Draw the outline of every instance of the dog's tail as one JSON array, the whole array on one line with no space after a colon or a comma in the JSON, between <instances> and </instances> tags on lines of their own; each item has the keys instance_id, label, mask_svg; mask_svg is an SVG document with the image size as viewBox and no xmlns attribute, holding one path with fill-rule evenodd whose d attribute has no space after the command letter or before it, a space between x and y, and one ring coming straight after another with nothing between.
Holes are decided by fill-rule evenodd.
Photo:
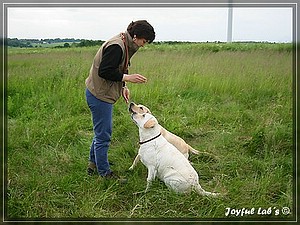
<instances>
[{"instance_id":1,"label":"dog's tail","mask_svg":"<svg viewBox=\"0 0 300 225\"><path fill-rule=\"evenodd\" d=\"M204 190L200 185L201 184L199 184L195 186L194 189L199 195L206 196L216 197L220 195L220 193L209 192Z\"/></svg>"},{"instance_id":2,"label":"dog's tail","mask_svg":"<svg viewBox=\"0 0 300 225\"><path fill-rule=\"evenodd\" d=\"M218 157L210 153L203 151L201 152L195 149L189 145L188 144L189 152L190 152L197 155L202 154L206 155L218 160Z\"/></svg>"},{"instance_id":3,"label":"dog's tail","mask_svg":"<svg viewBox=\"0 0 300 225\"><path fill-rule=\"evenodd\" d=\"M194 153L192 154L197 154L197 156L200 152L189 145L188 146L189 152Z\"/></svg>"}]
</instances>

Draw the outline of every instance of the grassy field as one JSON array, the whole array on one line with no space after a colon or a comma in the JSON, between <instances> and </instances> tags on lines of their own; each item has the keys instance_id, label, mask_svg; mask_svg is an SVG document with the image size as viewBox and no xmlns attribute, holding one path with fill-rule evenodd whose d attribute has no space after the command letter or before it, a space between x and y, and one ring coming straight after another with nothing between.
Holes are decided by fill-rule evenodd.
<instances>
[{"instance_id":1,"label":"grassy field","mask_svg":"<svg viewBox=\"0 0 300 225\"><path fill-rule=\"evenodd\" d=\"M111 168L128 179L128 183L123 184L110 180L104 180L96 176L88 177L86 171L90 144L93 136L90 112L85 101L85 80L97 48L45 49L8 49L7 116L8 138L6 151L7 155L6 220L13 220L134 220L169 220L173 221L190 220L290 220L294 218L293 176L294 170L293 164L292 81L292 53L290 45L278 44L253 44L206 44L150 45L139 51L132 59L131 73L141 73L149 79L146 85L127 84L131 91L131 100L148 106L163 126L170 131L178 135L195 148L201 151L206 151L218 156L218 160L202 155L191 155L190 159L199 175L201 186L207 190L221 192L225 196L220 198L208 198L199 196L195 193L187 195L178 195L168 190L162 182L155 180L149 193L135 193L145 189L146 183L147 169L140 163L133 172L127 171L138 150L138 129L131 120L125 103L122 98L114 105L114 120L113 135L108 159L115 164ZM242 215L233 214L244 209L249 213ZM287 214L284 207L288 207L292 211Z\"/></svg>"}]
</instances>

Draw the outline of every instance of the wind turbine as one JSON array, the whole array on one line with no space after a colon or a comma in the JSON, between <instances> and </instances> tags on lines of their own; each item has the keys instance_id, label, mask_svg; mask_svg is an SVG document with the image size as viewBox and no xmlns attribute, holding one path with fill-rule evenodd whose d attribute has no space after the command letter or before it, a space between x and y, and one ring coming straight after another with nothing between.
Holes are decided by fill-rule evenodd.
<instances>
[{"instance_id":1,"label":"wind turbine","mask_svg":"<svg viewBox=\"0 0 300 225\"><path fill-rule=\"evenodd\" d=\"M228 0L229 5L228 12L228 19L227 34L227 43L231 43L232 41L232 33L233 17L233 13L232 0Z\"/></svg>"}]
</instances>

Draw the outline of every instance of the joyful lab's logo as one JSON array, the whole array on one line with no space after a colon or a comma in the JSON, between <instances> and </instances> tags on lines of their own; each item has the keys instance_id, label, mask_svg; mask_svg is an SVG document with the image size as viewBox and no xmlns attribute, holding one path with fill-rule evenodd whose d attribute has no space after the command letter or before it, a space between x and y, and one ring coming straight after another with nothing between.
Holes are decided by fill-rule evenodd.
<instances>
[{"instance_id":1,"label":"joyful lab's logo","mask_svg":"<svg viewBox=\"0 0 300 225\"><path fill-rule=\"evenodd\" d=\"M241 217L245 216L254 215L258 215L262 216L269 215L273 215L277 216L282 215L287 215L291 214L290 208L286 207L284 207L280 209L276 207L262 208L263 207L255 208L246 208L238 209L226 207L225 215L226 217L231 216Z\"/></svg>"}]
</instances>

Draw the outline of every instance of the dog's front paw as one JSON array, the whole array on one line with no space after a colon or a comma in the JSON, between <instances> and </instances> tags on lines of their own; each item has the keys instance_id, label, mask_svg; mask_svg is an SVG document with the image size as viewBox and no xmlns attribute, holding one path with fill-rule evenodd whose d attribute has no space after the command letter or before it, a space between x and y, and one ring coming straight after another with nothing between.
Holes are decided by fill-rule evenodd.
<instances>
[{"instance_id":1,"label":"dog's front paw","mask_svg":"<svg viewBox=\"0 0 300 225\"><path fill-rule=\"evenodd\" d=\"M127 170L131 171L135 168L134 167L133 165Z\"/></svg>"}]
</instances>

